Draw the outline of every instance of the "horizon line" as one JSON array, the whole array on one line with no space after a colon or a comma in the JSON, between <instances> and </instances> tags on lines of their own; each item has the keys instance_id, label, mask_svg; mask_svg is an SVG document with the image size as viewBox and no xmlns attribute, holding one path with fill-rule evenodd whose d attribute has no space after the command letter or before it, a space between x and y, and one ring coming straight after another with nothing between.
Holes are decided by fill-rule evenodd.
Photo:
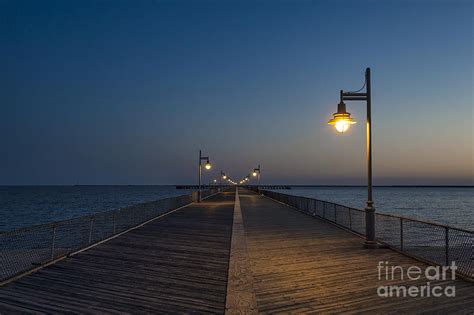
<instances>
[{"instance_id":1,"label":"horizon line","mask_svg":"<svg viewBox=\"0 0 474 315\"><path fill-rule=\"evenodd\" d=\"M196 184L19 184L15 185L1 184L0 187L88 187L111 186L122 186L126 187L133 186L199 186ZM259 186L275 186L298 187L367 187L367 185L338 185L330 184L326 185L320 184L315 185L293 184L262 184ZM401 185L373 185L373 187L419 187L460 188L474 188L474 185ZM256 185L231 185L223 184L223 186L258 186ZM220 186L220 184L202 184L202 186Z\"/></svg>"}]
</instances>

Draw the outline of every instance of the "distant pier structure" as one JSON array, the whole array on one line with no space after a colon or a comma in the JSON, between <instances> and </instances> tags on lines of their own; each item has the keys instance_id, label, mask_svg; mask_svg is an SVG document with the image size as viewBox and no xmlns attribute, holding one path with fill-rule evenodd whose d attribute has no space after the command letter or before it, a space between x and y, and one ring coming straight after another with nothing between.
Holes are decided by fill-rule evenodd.
<instances>
[{"instance_id":1,"label":"distant pier structure","mask_svg":"<svg viewBox=\"0 0 474 315\"><path fill-rule=\"evenodd\" d=\"M175 185L176 189L188 189L186 190L195 189L199 189L199 186L197 185ZM215 188L219 186L217 185L201 185L201 189L204 190L212 188Z\"/></svg>"},{"instance_id":2,"label":"distant pier structure","mask_svg":"<svg viewBox=\"0 0 474 315\"><path fill-rule=\"evenodd\" d=\"M261 189L278 190L286 190L291 189L291 186L285 185L259 185L260 190ZM176 185L176 189L199 189L199 185ZM202 190L203 189L207 189L219 187L218 183L213 185L201 185ZM239 187L252 189L258 187L255 185L239 185ZM228 185L222 185L228 187L230 186Z\"/></svg>"}]
</instances>

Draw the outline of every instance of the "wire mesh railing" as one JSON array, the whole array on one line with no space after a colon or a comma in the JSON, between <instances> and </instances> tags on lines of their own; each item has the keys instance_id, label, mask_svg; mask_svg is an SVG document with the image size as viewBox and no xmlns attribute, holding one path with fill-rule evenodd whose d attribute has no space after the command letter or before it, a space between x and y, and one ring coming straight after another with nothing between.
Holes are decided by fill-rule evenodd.
<instances>
[{"instance_id":1,"label":"wire mesh railing","mask_svg":"<svg viewBox=\"0 0 474 315\"><path fill-rule=\"evenodd\" d=\"M190 194L137 204L123 208L112 210L91 215L24 228L6 232L0 232L0 282L1 282L82 249L139 225L158 216L196 201L197 197L197 191ZM217 192L217 189L211 189L202 192L202 198Z\"/></svg>"},{"instance_id":2,"label":"wire mesh railing","mask_svg":"<svg viewBox=\"0 0 474 315\"><path fill-rule=\"evenodd\" d=\"M474 232L460 228L393 215L376 213L376 239L380 242L409 255L437 265L450 265L454 262L458 268L457 272L461 275L474 280ZM325 219L361 235L365 235L365 211L330 202L299 196L290 195L266 190L260 190L261 193L273 199L298 209L310 215Z\"/></svg>"}]
</instances>

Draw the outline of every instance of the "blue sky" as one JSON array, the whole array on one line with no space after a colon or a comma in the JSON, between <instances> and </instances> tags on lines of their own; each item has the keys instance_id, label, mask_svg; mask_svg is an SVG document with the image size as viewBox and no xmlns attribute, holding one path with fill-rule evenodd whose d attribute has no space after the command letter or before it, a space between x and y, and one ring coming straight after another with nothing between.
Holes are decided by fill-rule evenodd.
<instances>
[{"instance_id":1,"label":"blue sky","mask_svg":"<svg viewBox=\"0 0 474 315\"><path fill-rule=\"evenodd\" d=\"M425 1L180 1L0 1L0 85L0 142L4 151L0 158L0 184L152 184L190 183L195 181L198 149L210 156L215 168L205 175L207 181L216 177L220 169L237 178L243 176L258 163L262 163L262 181L269 183L321 184L365 184L365 105L360 102L347 103L347 107L358 122L347 134L339 135L326 123L336 109L339 89L352 90L362 87L365 67L371 66L373 75L374 160L375 184L473 184L473 24L473 6L471 1Z\"/></svg>"}]
</instances>

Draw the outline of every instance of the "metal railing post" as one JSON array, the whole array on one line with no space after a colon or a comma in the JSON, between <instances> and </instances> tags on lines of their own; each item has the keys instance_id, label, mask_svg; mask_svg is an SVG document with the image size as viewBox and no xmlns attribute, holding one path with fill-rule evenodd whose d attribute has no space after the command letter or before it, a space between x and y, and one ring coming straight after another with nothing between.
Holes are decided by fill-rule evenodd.
<instances>
[{"instance_id":1,"label":"metal railing post","mask_svg":"<svg viewBox=\"0 0 474 315\"><path fill-rule=\"evenodd\" d=\"M352 208L348 208L349 210L349 226L352 231Z\"/></svg>"},{"instance_id":2,"label":"metal railing post","mask_svg":"<svg viewBox=\"0 0 474 315\"><path fill-rule=\"evenodd\" d=\"M91 243L92 239L92 235L93 221L93 217L91 217L90 220L89 236L88 244L89 243Z\"/></svg>"},{"instance_id":3,"label":"metal railing post","mask_svg":"<svg viewBox=\"0 0 474 315\"><path fill-rule=\"evenodd\" d=\"M403 252L404 249L404 233L403 218L400 218L400 247Z\"/></svg>"},{"instance_id":4,"label":"metal railing post","mask_svg":"<svg viewBox=\"0 0 474 315\"><path fill-rule=\"evenodd\" d=\"M450 265L449 264L450 259L449 254L449 227L446 226L445 229L445 250L446 262L446 266Z\"/></svg>"},{"instance_id":5,"label":"metal railing post","mask_svg":"<svg viewBox=\"0 0 474 315\"><path fill-rule=\"evenodd\" d=\"M56 231L56 225L53 225L52 237L51 248L50 259L53 260L54 258L55 247Z\"/></svg>"},{"instance_id":6,"label":"metal railing post","mask_svg":"<svg viewBox=\"0 0 474 315\"><path fill-rule=\"evenodd\" d=\"M116 214L114 211L113 216L113 235L117 234L116 233Z\"/></svg>"}]
</instances>

